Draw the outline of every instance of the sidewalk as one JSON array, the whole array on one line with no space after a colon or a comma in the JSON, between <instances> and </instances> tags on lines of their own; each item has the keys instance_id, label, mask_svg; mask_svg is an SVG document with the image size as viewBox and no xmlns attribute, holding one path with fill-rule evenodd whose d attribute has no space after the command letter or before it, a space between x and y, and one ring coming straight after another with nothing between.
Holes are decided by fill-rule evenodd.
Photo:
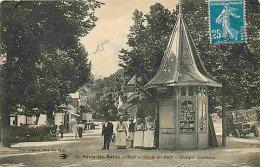
<instances>
[{"instance_id":1,"label":"sidewalk","mask_svg":"<svg viewBox=\"0 0 260 167\"><path fill-rule=\"evenodd\" d=\"M20 148L29 147L41 147L48 146L59 145L67 143L73 143L80 142L82 139L87 138L100 137L101 133L101 128L95 128L97 129L89 130L84 130L82 136L82 138L74 138L74 136L72 132L68 132L64 133L63 138L64 139L60 139L60 136L57 136L57 140L40 142L25 142L15 143L11 143L11 148L1 147L0 148L0 158L2 157L1 155L12 154L16 154L21 153L20 150Z\"/></svg>"},{"instance_id":2,"label":"sidewalk","mask_svg":"<svg viewBox=\"0 0 260 167\"><path fill-rule=\"evenodd\" d=\"M96 146L95 144L90 147L88 147L88 149L92 149L94 153L95 152L100 149L101 139L102 141L101 134L101 126L96 129L84 131L82 139L81 138L77 138L75 139L72 132L65 133L63 139L57 138L58 139L54 141L38 142L30 142L14 143L12 144L12 148L0 148L0 158L8 155L9 156L13 156L21 154L25 154L20 150L27 147L30 148L37 149L42 147L43 148L53 148L60 147L64 148L73 146L71 150L77 149L74 147L78 144L80 149L81 147L81 142L83 143L88 142L86 143L94 142L98 141L99 142ZM260 137L255 137L251 134L241 138L231 137L227 137L227 146L225 147L221 147L221 139L222 139L221 135L217 135L218 145L219 147L207 149L205 150L181 151L177 151L180 152L200 152L200 151L204 152L206 151L213 152L222 150L223 151L232 151L244 149L250 150L255 152L255 149L260 148ZM113 149L109 152L117 153L123 151L130 151L128 150L121 150ZM149 152L160 153L165 152L164 150L156 149L158 150L153 150ZM145 152L145 150L134 150L133 149L134 153L141 152ZM111 143L111 145L115 145L115 143ZM98 145L98 150L97 148Z\"/></svg>"},{"instance_id":3,"label":"sidewalk","mask_svg":"<svg viewBox=\"0 0 260 167\"><path fill-rule=\"evenodd\" d=\"M41 146L46 146L57 145L67 143L78 142L82 139L80 138L74 138L74 136L72 132L67 132L63 134L63 139L60 139L60 135L56 138L57 140L41 142L26 142L16 143L12 144L11 148L24 147ZM82 136L83 140L85 138L95 137L99 137L101 134L101 129L99 128L91 130L84 130Z\"/></svg>"}]
</instances>

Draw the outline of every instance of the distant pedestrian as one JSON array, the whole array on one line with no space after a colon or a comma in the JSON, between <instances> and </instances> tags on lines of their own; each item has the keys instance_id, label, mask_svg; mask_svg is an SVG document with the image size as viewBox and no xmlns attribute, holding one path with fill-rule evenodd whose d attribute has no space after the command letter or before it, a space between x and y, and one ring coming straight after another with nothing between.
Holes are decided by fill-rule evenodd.
<instances>
[{"instance_id":1,"label":"distant pedestrian","mask_svg":"<svg viewBox=\"0 0 260 167\"><path fill-rule=\"evenodd\" d=\"M120 117L120 120L118 124L117 123L116 132L117 130L116 137L116 145L118 149L125 148L126 148L126 136L127 134L126 129L126 125L123 121L122 117Z\"/></svg>"},{"instance_id":2,"label":"distant pedestrian","mask_svg":"<svg viewBox=\"0 0 260 167\"><path fill-rule=\"evenodd\" d=\"M90 121L87 121L87 125L86 123L87 127L87 128L85 129L90 130L90 123L91 125Z\"/></svg>"},{"instance_id":3,"label":"distant pedestrian","mask_svg":"<svg viewBox=\"0 0 260 167\"><path fill-rule=\"evenodd\" d=\"M107 149L109 149L109 145L111 140L111 136L110 133L111 133L108 127L108 125L104 124L103 124L102 128L102 132L101 136L104 136L104 144L102 150Z\"/></svg>"},{"instance_id":4,"label":"distant pedestrian","mask_svg":"<svg viewBox=\"0 0 260 167\"><path fill-rule=\"evenodd\" d=\"M79 138L82 138L83 128L84 126L80 121L77 125L78 130L78 134Z\"/></svg>"},{"instance_id":5,"label":"distant pedestrian","mask_svg":"<svg viewBox=\"0 0 260 167\"><path fill-rule=\"evenodd\" d=\"M70 122L71 127L74 137L75 138L76 138L78 133L77 128L77 123L76 119L72 118Z\"/></svg>"},{"instance_id":6,"label":"distant pedestrian","mask_svg":"<svg viewBox=\"0 0 260 167\"><path fill-rule=\"evenodd\" d=\"M59 128L59 132L61 136L61 140L63 138L64 128L63 122L60 122Z\"/></svg>"},{"instance_id":7,"label":"distant pedestrian","mask_svg":"<svg viewBox=\"0 0 260 167\"><path fill-rule=\"evenodd\" d=\"M151 117L149 117L151 116L147 117L146 123L144 127L145 131L144 132L144 146L146 149L150 149L154 148L154 124Z\"/></svg>"},{"instance_id":8,"label":"distant pedestrian","mask_svg":"<svg viewBox=\"0 0 260 167\"><path fill-rule=\"evenodd\" d=\"M135 122L134 124L133 119L130 119L129 129L128 127L129 131L129 134L128 132L130 141L131 142L130 147L131 148L133 148L134 138L134 132Z\"/></svg>"},{"instance_id":9,"label":"distant pedestrian","mask_svg":"<svg viewBox=\"0 0 260 167\"><path fill-rule=\"evenodd\" d=\"M142 123L140 118L137 118L137 122L136 122L134 130L135 130L134 139L134 148L142 148L143 146L143 133L144 127Z\"/></svg>"}]
</instances>

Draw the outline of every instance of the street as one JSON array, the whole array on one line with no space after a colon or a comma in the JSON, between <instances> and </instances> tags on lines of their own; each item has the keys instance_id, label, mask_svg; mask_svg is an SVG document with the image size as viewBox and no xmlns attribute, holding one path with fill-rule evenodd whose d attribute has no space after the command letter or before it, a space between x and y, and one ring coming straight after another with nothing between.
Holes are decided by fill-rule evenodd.
<instances>
[{"instance_id":1,"label":"street","mask_svg":"<svg viewBox=\"0 0 260 167\"><path fill-rule=\"evenodd\" d=\"M0 161L1 166L40 166L47 167L62 166L66 167L79 166L91 166L100 167L105 165L106 167L123 166L143 166L156 167L160 166L171 167L212 166L216 166L220 167L227 166L244 166L242 167L250 166L255 167L260 166L260 137L256 138L251 134L243 138L227 137L227 147L223 148L221 147L202 150L170 151L172 150L154 150L132 149L129 148L125 149L116 149L114 141L111 144L111 150L101 150L103 142L101 135L101 127L90 131L85 131L82 139L74 139L71 133L67 133L62 140L47 142L29 142L14 144L12 146L13 148L8 151L0 151L1 160ZM221 145L221 137L218 136L219 145ZM215 122L216 130L218 130L218 125Z\"/></svg>"},{"instance_id":2,"label":"street","mask_svg":"<svg viewBox=\"0 0 260 167\"><path fill-rule=\"evenodd\" d=\"M260 0L210 0L204 1L192 0L123 0L41 1L0 0L1 19L0 74L0 166L23 167L89 167L251 167L260 167L260 43ZM117 141L110 142L111 137Z\"/></svg>"}]
</instances>

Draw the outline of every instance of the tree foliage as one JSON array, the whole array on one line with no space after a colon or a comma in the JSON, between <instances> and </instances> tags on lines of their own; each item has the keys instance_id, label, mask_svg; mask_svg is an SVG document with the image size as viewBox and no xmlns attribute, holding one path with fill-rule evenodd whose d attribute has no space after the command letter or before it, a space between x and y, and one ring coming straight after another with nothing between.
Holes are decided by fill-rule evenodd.
<instances>
[{"instance_id":1,"label":"tree foliage","mask_svg":"<svg viewBox=\"0 0 260 167\"><path fill-rule=\"evenodd\" d=\"M68 94L76 91L80 86L89 81L90 71L91 65L87 58L87 53L80 43L80 37L86 36L94 26L97 19L94 12L96 8L100 7L101 3L94 0L88 1L35 1L27 2L21 1L15 2L1 2L1 56L6 57L6 61L2 68L6 76L6 94L11 96L7 99L11 106L15 112L18 105L23 106L29 111L33 108L37 107L44 111L53 112L56 107L67 101Z\"/></svg>"},{"instance_id":2,"label":"tree foliage","mask_svg":"<svg viewBox=\"0 0 260 167\"><path fill-rule=\"evenodd\" d=\"M127 43L130 49L121 49L119 57L121 61L119 65L124 68L125 74L126 76L130 77L137 74L140 83L144 84L150 80L156 73L161 61L162 57L167 45L171 33L176 20L176 12L171 12L167 9L165 9L163 5L158 2L150 7L150 12L146 15L141 12L137 10L133 13L133 18L134 24L130 28L130 32L128 35L128 41Z\"/></svg>"},{"instance_id":3,"label":"tree foliage","mask_svg":"<svg viewBox=\"0 0 260 167\"><path fill-rule=\"evenodd\" d=\"M260 60L259 56L260 42L259 37L260 23L256 18L260 17L260 8L258 0L247 0L246 3L247 39L247 43L221 44L210 44L208 30L209 32L209 20L208 3L204 1L187 0L189 1L184 1L183 6L185 20L192 35L195 43L206 68L213 76L217 76L222 83L226 98L227 98L227 105L231 105L234 109L241 108L248 108L259 104L260 100L256 95L260 92L257 88L257 76L256 72L259 67ZM210 98L210 102L214 102L210 106L218 106L222 95L217 90L212 90Z\"/></svg>"},{"instance_id":4,"label":"tree foliage","mask_svg":"<svg viewBox=\"0 0 260 167\"><path fill-rule=\"evenodd\" d=\"M259 80L256 72L259 67L260 59L259 55L260 46L259 35L260 23L257 19L260 17L259 2L256 0L246 0L247 34L247 43L229 44L210 44L209 35L209 20L208 3L203 0L185 0L183 3L183 7L184 19L188 26L203 62L208 71L222 82L224 91L227 98L227 104L231 105L235 108L246 108L260 104L259 93ZM151 7L150 13L146 15L139 11L135 11L133 18L135 24L131 26L127 44L131 49L122 49L120 57L120 66L122 66L126 72L127 76L136 74L139 78L139 81L143 84L147 83L155 74L159 66L175 22L176 12L171 13L160 4L156 4ZM210 111L212 111L214 107L220 105L222 95L219 90L213 90L210 91L210 96L209 100L210 104Z\"/></svg>"},{"instance_id":5,"label":"tree foliage","mask_svg":"<svg viewBox=\"0 0 260 167\"><path fill-rule=\"evenodd\" d=\"M114 74L108 77L95 80L95 81L91 89L96 94L92 98L88 100L89 104L94 112L94 116L97 118L102 119L110 119L114 120L118 118L117 102L120 95L122 96L123 94L123 87L125 83L125 79L123 73L124 72L120 69Z\"/></svg>"}]
</instances>

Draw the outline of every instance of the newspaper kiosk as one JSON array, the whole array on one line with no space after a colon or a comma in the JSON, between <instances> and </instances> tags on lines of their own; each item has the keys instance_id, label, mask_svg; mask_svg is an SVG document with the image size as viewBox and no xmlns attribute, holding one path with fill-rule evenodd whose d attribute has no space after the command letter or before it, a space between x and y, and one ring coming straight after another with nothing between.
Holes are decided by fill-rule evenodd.
<instances>
[{"instance_id":1,"label":"newspaper kiosk","mask_svg":"<svg viewBox=\"0 0 260 167\"><path fill-rule=\"evenodd\" d=\"M152 93L154 99L157 105L156 110L159 117L159 148L176 150L193 149L199 149L208 148L208 87L221 87L222 85L218 83L214 79L206 70L203 65L192 38L183 19L181 4L179 10L178 19L174 28L157 74L145 86L146 90Z\"/></svg>"}]
</instances>

